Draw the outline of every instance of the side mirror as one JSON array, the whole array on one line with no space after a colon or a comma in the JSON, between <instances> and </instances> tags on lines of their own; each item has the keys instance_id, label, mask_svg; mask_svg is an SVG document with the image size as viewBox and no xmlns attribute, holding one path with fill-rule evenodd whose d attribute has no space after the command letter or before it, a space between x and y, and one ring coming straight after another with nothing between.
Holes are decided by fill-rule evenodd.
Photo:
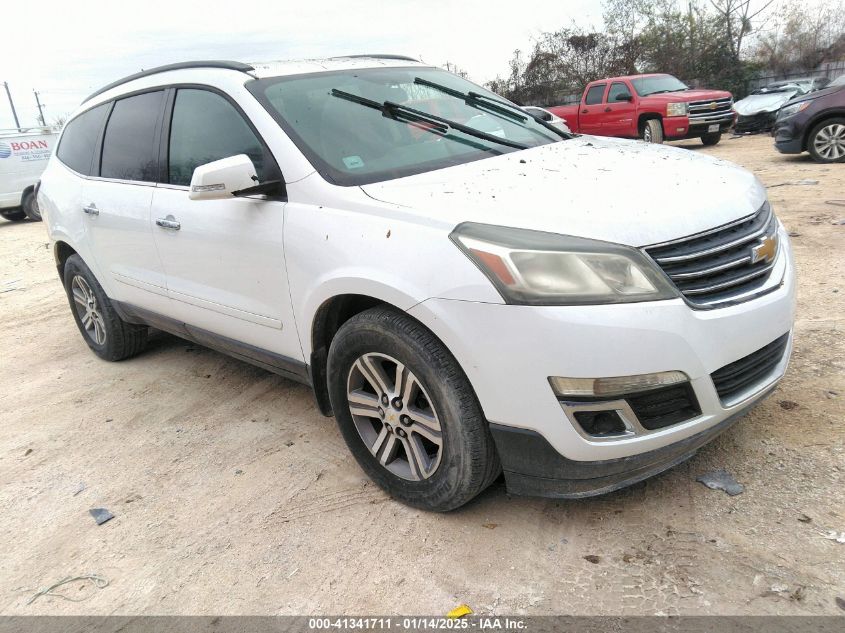
<instances>
[{"instance_id":1,"label":"side mirror","mask_svg":"<svg viewBox=\"0 0 845 633\"><path fill-rule=\"evenodd\" d=\"M620 93L622 94L618 94L615 98L615 101L620 101L631 102L633 101L633 97L631 94L627 93Z\"/></svg>"},{"instance_id":2,"label":"side mirror","mask_svg":"<svg viewBox=\"0 0 845 633\"><path fill-rule=\"evenodd\" d=\"M247 155L241 154L200 165L194 170L189 191L189 200L211 200L230 199L238 193L256 186L258 182L255 166Z\"/></svg>"},{"instance_id":3,"label":"side mirror","mask_svg":"<svg viewBox=\"0 0 845 633\"><path fill-rule=\"evenodd\" d=\"M551 121L553 117L552 118L552 113L543 111L542 112L538 112L535 116L541 120L547 122Z\"/></svg>"}]
</instances>

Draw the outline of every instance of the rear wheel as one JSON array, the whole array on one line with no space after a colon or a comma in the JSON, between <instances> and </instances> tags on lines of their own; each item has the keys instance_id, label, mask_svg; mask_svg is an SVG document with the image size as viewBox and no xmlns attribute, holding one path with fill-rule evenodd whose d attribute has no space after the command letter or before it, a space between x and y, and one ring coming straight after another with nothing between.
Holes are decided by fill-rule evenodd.
<instances>
[{"instance_id":1,"label":"rear wheel","mask_svg":"<svg viewBox=\"0 0 845 633\"><path fill-rule=\"evenodd\" d=\"M41 221L42 217L37 202L34 192L31 191L25 195L22 201L22 210L28 218L34 221Z\"/></svg>"},{"instance_id":2,"label":"rear wheel","mask_svg":"<svg viewBox=\"0 0 845 633\"><path fill-rule=\"evenodd\" d=\"M814 160L818 162L830 163L839 162L845 162L845 118L832 118L821 122L811 130L807 142L807 148Z\"/></svg>"},{"instance_id":3,"label":"rear wheel","mask_svg":"<svg viewBox=\"0 0 845 633\"><path fill-rule=\"evenodd\" d=\"M664 140L664 134L661 121L657 119L650 119L645 122L642 131L642 140L648 143L662 144Z\"/></svg>"},{"instance_id":4,"label":"rear wheel","mask_svg":"<svg viewBox=\"0 0 845 633\"><path fill-rule=\"evenodd\" d=\"M12 221L19 221L23 220L27 217L25 212L19 208L14 208L12 209L8 209L0 210L0 216L7 220Z\"/></svg>"},{"instance_id":5,"label":"rear wheel","mask_svg":"<svg viewBox=\"0 0 845 633\"><path fill-rule=\"evenodd\" d=\"M706 133L701 136L701 140L704 146L713 146L719 143L722 136L721 132L715 132L713 133Z\"/></svg>"},{"instance_id":6,"label":"rear wheel","mask_svg":"<svg viewBox=\"0 0 845 633\"><path fill-rule=\"evenodd\" d=\"M355 316L343 325L331 343L327 371L331 403L346 443L363 470L379 485L394 497L410 505L431 511L449 511L466 503L490 485L501 470L490 431L470 384L456 360L433 334L403 313L384 307L376 307Z\"/></svg>"},{"instance_id":7,"label":"rear wheel","mask_svg":"<svg viewBox=\"0 0 845 633\"><path fill-rule=\"evenodd\" d=\"M73 316L85 341L94 353L104 360L113 361L123 360L141 352L146 343L148 328L123 321L118 315L104 291L88 267L78 255L74 254L68 258L64 268L64 283Z\"/></svg>"}]
</instances>

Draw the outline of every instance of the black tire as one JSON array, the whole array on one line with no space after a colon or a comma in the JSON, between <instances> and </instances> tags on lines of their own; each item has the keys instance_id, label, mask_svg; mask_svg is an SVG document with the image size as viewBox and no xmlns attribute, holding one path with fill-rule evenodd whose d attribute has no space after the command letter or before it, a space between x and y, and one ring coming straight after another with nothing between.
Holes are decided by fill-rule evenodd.
<instances>
[{"instance_id":1,"label":"black tire","mask_svg":"<svg viewBox=\"0 0 845 633\"><path fill-rule=\"evenodd\" d=\"M720 141L722 136L722 132L716 132L712 133L706 133L701 136L701 141L704 146L713 146L717 145Z\"/></svg>"},{"instance_id":2,"label":"black tire","mask_svg":"<svg viewBox=\"0 0 845 633\"><path fill-rule=\"evenodd\" d=\"M22 209L18 208L13 208L11 209L5 209L0 212L0 216L7 220L12 221L20 221L26 219L26 213Z\"/></svg>"},{"instance_id":3,"label":"black tire","mask_svg":"<svg viewBox=\"0 0 845 633\"><path fill-rule=\"evenodd\" d=\"M375 307L353 317L342 326L332 341L329 352L327 378L332 407L347 445L363 470L381 487L395 498L409 505L426 510L446 512L464 505L490 485L502 471L489 427L469 381L453 356L429 330L403 313L387 307ZM399 476L380 463L359 431L350 409L347 387L353 376L353 367L360 358L370 354L385 355L403 364L416 378L439 421L442 442L437 465L427 477L413 480ZM365 418L373 427L390 429L390 425L373 416ZM399 462L411 437L410 431L396 454ZM397 425L392 433L403 433L402 427Z\"/></svg>"},{"instance_id":4,"label":"black tire","mask_svg":"<svg viewBox=\"0 0 845 633\"><path fill-rule=\"evenodd\" d=\"M661 144L664 142L664 134L661 120L657 119L649 119L644 123L641 133L642 140L650 143Z\"/></svg>"},{"instance_id":5,"label":"black tire","mask_svg":"<svg viewBox=\"0 0 845 633\"><path fill-rule=\"evenodd\" d=\"M33 191L29 191L23 198L22 203L22 210L28 218L34 221L41 221L42 217L37 202L36 197Z\"/></svg>"},{"instance_id":6,"label":"black tire","mask_svg":"<svg viewBox=\"0 0 845 633\"><path fill-rule=\"evenodd\" d=\"M104 360L117 361L129 358L141 352L146 344L148 328L123 321L116 312L111 302L90 270L80 257L75 254L69 257L64 266L64 284L73 316L84 340L95 354ZM94 307L102 322L101 329L104 333L104 340L97 342L95 333L83 324L83 315L85 308L75 299L74 290L79 290L82 283L92 294L95 301Z\"/></svg>"},{"instance_id":7,"label":"black tire","mask_svg":"<svg viewBox=\"0 0 845 633\"><path fill-rule=\"evenodd\" d=\"M837 130L839 135L837 145L841 149L845 149L842 142L845 142L845 118L841 117L834 117L822 121L812 128L808 136L806 144L807 150L816 162L825 163L840 163L845 162L845 154L835 158L823 155L817 145L820 135L824 131ZM843 126L838 128L835 126Z\"/></svg>"}]
</instances>

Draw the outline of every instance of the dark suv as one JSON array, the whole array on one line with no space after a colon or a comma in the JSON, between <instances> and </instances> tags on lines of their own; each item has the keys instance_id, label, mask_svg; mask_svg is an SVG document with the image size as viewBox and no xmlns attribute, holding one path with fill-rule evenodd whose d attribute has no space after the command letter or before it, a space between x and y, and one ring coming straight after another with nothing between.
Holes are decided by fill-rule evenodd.
<instances>
[{"instance_id":1,"label":"dark suv","mask_svg":"<svg viewBox=\"0 0 845 633\"><path fill-rule=\"evenodd\" d=\"M797 154L807 150L816 162L845 162L845 74L829 84L827 88L796 97L783 106L779 113L773 132L776 150L786 154Z\"/></svg>"}]
</instances>

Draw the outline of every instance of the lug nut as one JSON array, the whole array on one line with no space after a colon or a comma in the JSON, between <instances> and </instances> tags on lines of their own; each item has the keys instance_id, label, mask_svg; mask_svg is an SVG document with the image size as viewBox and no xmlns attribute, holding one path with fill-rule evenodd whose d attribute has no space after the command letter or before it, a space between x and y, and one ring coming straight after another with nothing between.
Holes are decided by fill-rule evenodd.
<instances>
[{"instance_id":1,"label":"lug nut","mask_svg":"<svg viewBox=\"0 0 845 633\"><path fill-rule=\"evenodd\" d=\"M385 423L384 426L386 430L390 433L394 431L393 430L390 424Z\"/></svg>"},{"instance_id":2,"label":"lug nut","mask_svg":"<svg viewBox=\"0 0 845 633\"><path fill-rule=\"evenodd\" d=\"M383 408L382 407L378 407L378 413L379 417L383 419L385 416L385 412Z\"/></svg>"},{"instance_id":3,"label":"lug nut","mask_svg":"<svg viewBox=\"0 0 845 633\"><path fill-rule=\"evenodd\" d=\"M410 426L412 422L408 415L401 415L400 420L401 424L405 426Z\"/></svg>"},{"instance_id":4,"label":"lug nut","mask_svg":"<svg viewBox=\"0 0 845 633\"><path fill-rule=\"evenodd\" d=\"M405 438L407 434L406 433L403 428L398 428L396 431L397 435L403 438Z\"/></svg>"},{"instance_id":5,"label":"lug nut","mask_svg":"<svg viewBox=\"0 0 845 633\"><path fill-rule=\"evenodd\" d=\"M397 409L401 409L403 407L403 403L401 399L399 398L395 398L392 403L392 406Z\"/></svg>"},{"instance_id":6,"label":"lug nut","mask_svg":"<svg viewBox=\"0 0 845 633\"><path fill-rule=\"evenodd\" d=\"M383 394L381 397L381 401L383 405L387 406L390 403L386 394Z\"/></svg>"}]
</instances>

